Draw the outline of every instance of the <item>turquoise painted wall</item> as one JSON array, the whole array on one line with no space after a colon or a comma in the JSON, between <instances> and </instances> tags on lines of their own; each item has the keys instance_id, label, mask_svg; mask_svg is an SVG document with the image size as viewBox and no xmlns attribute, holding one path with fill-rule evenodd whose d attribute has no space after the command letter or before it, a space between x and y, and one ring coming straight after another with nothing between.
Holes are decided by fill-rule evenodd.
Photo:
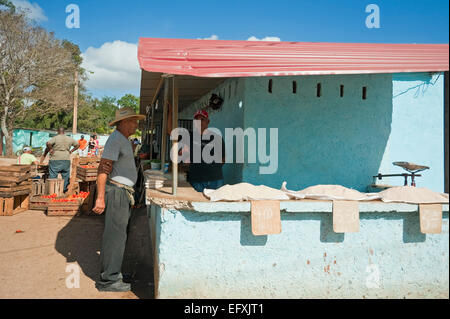
<instances>
[{"instance_id":1,"label":"turquoise painted wall","mask_svg":"<svg viewBox=\"0 0 450 319\"><path fill-rule=\"evenodd\" d=\"M448 205L444 205L442 234L421 234L419 227L419 216L417 205L360 203L360 231L356 233L338 234L333 232L332 212L331 203L322 202L304 203L281 202L281 234L255 237L251 232L251 221L248 202L242 203L198 203L199 207L194 206L195 211L168 209L153 205L148 208L154 257L155 289L158 298L448 298L449 276L449 264Z\"/></svg>"},{"instance_id":2,"label":"turquoise painted wall","mask_svg":"<svg viewBox=\"0 0 450 319\"><path fill-rule=\"evenodd\" d=\"M444 99L442 74L415 73L393 74L305 76L285 77L262 77L229 79L183 111L180 118L189 118L206 103L212 93L219 93L224 99L224 105L220 111L209 110L211 115L211 126L219 128L223 133L225 128L267 128L266 149L269 150L269 128L278 128L278 169L274 175L260 175L260 166L268 166L261 163L225 164L224 169L225 182L231 184L243 181L278 188L287 180L289 189L300 189L319 184L338 184L361 191L367 191L367 186L373 182L372 175L382 174L404 173L402 169L392 165L393 161L407 161L430 166L430 170L422 173L422 177L417 178L417 185L442 193L444 186L444 138L443 117ZM403 177L385 178L381 183L393 185L403 185ZM362 100L362 86L367 86L367 98ZM297 94L292 93L292 82L297 81ZM321 97L317 97L317 83L321 83ZM272 93L268 92L268 79L272 79ZM344 85L344 97L340 96L340 85Z\"/></svg>"},{"instance_id":3,"label":"turquoise painted wall","mask_svg":"<svg viewBox=\"0 0 450 319\"><path fill-rule=\"evenodd\" d=\"M52 137L50 135L56 135L57 133L56 131L51 134L49 131L27 130L25 129L13 129L13 150L14 154L25 146L29 146L30 138L30 134L33 133L32 140L32 147L41 147L45 149L46 142ZM90 136L89 134L79 133L75 134L67 133L66 135L70 136L77 140L81 138L81 135L84 135L85 139L89 140ZM99 143L101 146L105 145L107 138L108 140L109 135L98 135ZM3 145L5 146L4 140Z\"/></svg>"},{"instance_id":4,"label":"turquoise painted wall","mask_svg":"<svg viewBox=\"0 0 450 319\"><path fill-rule=\"evenodd\" d=\"M380 167L380 171L384 174L393 174L402 173L406 171L391 164L396 161L406 161L429 166L430 170L422 171L422 177L415 178L417 186L426 187L437 192L444 192L444 76L440 73L431 75L427 73L404 73L393 75L393 100L392 129ZM388 183L392 185L403 185L403 178L385 178L380 183Z\"/></svg>"},{"instance_id":5,"label":"turquoise painted wall","mask_svg":"<svg viewBox=\"0 0 450 319\"><path fill-rule=\"evenodd\" d=\"M225 81L215 89L209 92L199 100L180 112L180 119L191 119L196 111L203 108L203 106L207 104L212 93L220 95L225 100L220 110L216 111L208 108L208 112L210 117L210 127L214 127L220 130L225 141L225 128L244 127L243 118L243 102L245 86L245 79L241 78L237 78L235 79L229 79ZM243 164L236 163L233 160L233 163L228 163L223 166L224 181L228 184L234 184L242 181L242 172Z\"/></svg>"},{"instance_id":6,"label":"turquoise painted wall","mask_svg":"<svg viewBox=\"0 0 450 319\"><path fill-rule=\"evenodd\" d=\"M277 173L270 175L259 175L259 163L244 165L243 180L255 184L263 184L279 189L283 181L287 181L288 188L295 190L318 184L338 184L364 192L372 180L371 175L377 175L391 129L392 109L392 77L388 74L371 74L367 75L349 75L273 77L272 93L268 93L268 77L246 78L245 87L244 124L246 128L254 127L278 128L279 163ZM367 86L367 99L362 99L362 86ZM317 97L317 83L321 83L321 96ZM293 81L297 81L297 93L293 94ZM340 98L340 85L344 85L344 96ZM269 139L267 135L267 149L269 149Z\"/></svg>"},{"instance_id":7,"label":"turquoise painted wall","mask_svg":"<svg viewBox=\"0 0 450 319\"><path fill-rule=\"evenodd\" d=\"M30 147L30 134L32 134L32 147L45 147L45 143L48 141L50 133L43 131L37 131L18 129L13 129L13 150L14 154L19 150L21 150L25 145Z\"/></svg>"}]
</instances>

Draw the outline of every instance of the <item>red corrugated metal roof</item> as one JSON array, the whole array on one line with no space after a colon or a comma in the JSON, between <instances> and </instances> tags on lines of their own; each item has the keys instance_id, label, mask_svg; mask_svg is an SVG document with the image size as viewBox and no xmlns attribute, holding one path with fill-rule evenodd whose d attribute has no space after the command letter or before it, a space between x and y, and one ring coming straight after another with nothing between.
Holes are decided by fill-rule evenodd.
<instances>
[{"instance_id":1,"label":"red corrugated metal roof","mask_svg":"<svg viewBox=\"0 0 450 319\"><path fill-rule=\"evenodd\" d=\"M149 72L156 72L204 77L235 77L334 74L389 73L410 72L449 71L449 44L394 44L348 43L317 43L295 42L241 41L140 38L138 50L138 57L141 68Z\"/></svg>"}]
</instances>

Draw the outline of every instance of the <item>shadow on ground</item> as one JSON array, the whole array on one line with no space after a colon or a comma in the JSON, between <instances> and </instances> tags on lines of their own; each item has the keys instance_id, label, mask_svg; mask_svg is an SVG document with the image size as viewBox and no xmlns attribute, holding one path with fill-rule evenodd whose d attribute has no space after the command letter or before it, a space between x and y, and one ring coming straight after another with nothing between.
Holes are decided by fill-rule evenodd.
<instances>
[{"instance_id":1,"label":"shadow on ground","mask_svg":"<svg viewBox=\"0 0 450 319\"><path fill-rule=\"evenodd\" d=\"M104 225L104 215L98 216L77 216L71 219L69 223L63 228L58 233L55 245L55 249L65 257L68 263L77 262L84 274L95 282L98 282L100 271L100 256L98 252L100 251ZM132 291L138 298L149 299L153 298L154 294L153 281L153 265L151 253L151 246L148 222L145 205L143 208L133 210L128 227L128 236L122 268L122 272L134 275L131 280Z\"/></svg>"}]
</instances>

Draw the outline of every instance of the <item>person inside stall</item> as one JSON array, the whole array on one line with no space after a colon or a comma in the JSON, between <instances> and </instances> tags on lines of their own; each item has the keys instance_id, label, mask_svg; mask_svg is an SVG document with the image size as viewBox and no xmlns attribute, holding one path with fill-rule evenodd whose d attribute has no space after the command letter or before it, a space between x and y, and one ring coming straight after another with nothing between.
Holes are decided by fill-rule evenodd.
<instances>
[{"instance_id":1,"label":"person inside stall","mask_svg":"<svg viewBox=\"0 0 450 319\"><path fill-rule=\"evenodd\" d=\"M208 111L200 110L194 114L194 132L196 129L201 137L201 141L194 140L194 135L191 131L189 145L184 145L180 151L179 154L186 158L189 158L189 170L187 176L187 180L196 191L201 192L205 189L217 189L224 185L222 167L225 162L225 144L222 137L208 130L208 126L210 122ZM213 160L209 164L207 159L203 158L202 154L205 147L211 147L210 154L213 158L215 150L221 149L222 153L221 160L217 161ZM201 152L195 157L201 161L194 161L194 151ZM200 121L200 125L196 125L195 120ZM221 143L219 145L215 143Z\"/></svg>"}]
</instances>

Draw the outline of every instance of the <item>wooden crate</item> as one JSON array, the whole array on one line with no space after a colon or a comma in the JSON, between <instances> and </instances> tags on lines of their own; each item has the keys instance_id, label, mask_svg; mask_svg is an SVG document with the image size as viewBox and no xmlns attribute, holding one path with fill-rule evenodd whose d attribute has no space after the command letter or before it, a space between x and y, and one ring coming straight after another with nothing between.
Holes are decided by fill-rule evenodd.
<instances>
[{"instance_id":1,"label":"wooden crate","mask_svg":"<svg viewBox=\"0 0 450 319\"><path fill-rule=\"evenodd\" d=\"M11 182L20 183L24 181L29 179L31 176L30 169L31 171L31 165L10 165L6 166L0 166L0 181L3 182Z\"/></svg>"},{"instance_id":2,"label":"wooden crate","mask_svg":"<svg viewBox=\"0 0 450 319\"><path fill-rule=\"evenodd\" d=\"M0 197L11 197L21 195L26 195L30 193L32 189L32 185L30 181L26 180L19 183L14 182L10 182L0 181Z\"/></svg>"},{"instance_id":3,"label":"wooden crate","mask_svg":"<svg viewBox=\"0 0 450 319\"><path fill-rule=\"evenodd\" d=\"M45 181L42 179L33 179L32 182L31 196L45 195Z\"/></svg>"},{"instance_id":4,"label":"wooden crate","mask_svg":"<svg viewBox=\"0 0 450 319\"><path fill-rule=\"evenodd\" d=\"M82 203L80 209L81 212L86 215L97 215L91 211L93 209L95 205L96 195L96 184L94 183L90 183L89 188L83 191L89 191L89 193L88 197L82 200Z\"/></svg>"},{"instance_id":5,"label":"wooden crate","mask_svg":"<svg viewBox=\"0 0 450 319\"><path fill-rule=\"evenodd\" d=\"M87 165L92 164L99 163L100 159L99 157L80 157L79 160L79 165Z\"/></svg>"},{"instance_id":6,"label":"wooden crate","mask_svg":"<svg viewBox=\"0 0 450 319\"><path fill-rule=\"evenodd\" d=\"M72 216L79 215L80 201L72 202L58 202L54 203L50 201L47 208L47 216Z\"/></svg>"},{"instance_id":7,"label":"wooden crate","mask_svg":"<svg viewBox=\"0 0 450 319\"><path fill-rule=\"evenodd\" d=\"M81 180L86 182L91 181L96 181L97 179L97 174L98 166L97 166L94 168L86 168L79 166L77 166L77 178L81 179Z\"/></svg>"},{"instance_id":8,"label":"wooden crate","mask_svg":"<svg viewBox=\"0 0 450 319\"><path fill-rule=\"evenodd\" d=\"M32 210L39 210L46 211L49 203L51 199L47 198L42 198L42 196L34 196L30 197L30 202L29 209Z\"/></svg>"},{"instance_id":9,"label":"wooden crate","mask_svg":"<svg viewBox=\"0 0 450 319\"><path fill-rule=\"evenodd\" d=\"M58 197L63 196L64 192L63 193L64 187L64 179L47 179L45 183L45 193L46 195L57 194Z\"/></svg>"},{"instance_id":10,"label":"wooden crate","mask_svg":"<svg viewBox=\"0 0 450 319\"><path fill-rule=\"evenodd\" d=\"M0 216L11 216L27 210L29 209L29 198L30 198L29 194L25 194L27 195L20 195L9 197L0 197Z\"/></svg>"}]
</instances>

